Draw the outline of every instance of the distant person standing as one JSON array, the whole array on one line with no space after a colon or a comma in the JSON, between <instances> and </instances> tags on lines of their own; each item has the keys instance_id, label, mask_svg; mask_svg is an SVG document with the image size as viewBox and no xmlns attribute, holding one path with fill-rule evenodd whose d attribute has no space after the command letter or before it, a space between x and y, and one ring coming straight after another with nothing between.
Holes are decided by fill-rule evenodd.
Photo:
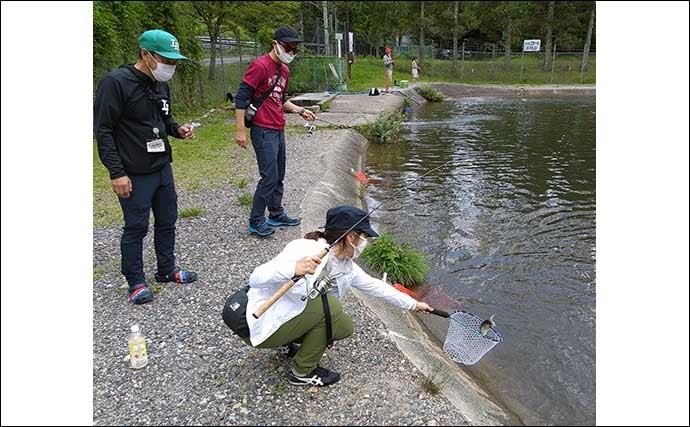
<instances>
[{"instance_id":1,"label":"distant person standing","mask_svg":"<svg viewBox=\"0 0 690 427\"><path fill-rule=\"evenodd\" d=\"M388 93L390 92L390 87L392 84L393 67L394 61L391 56L391 49L387 47L385 49L385 55L383 56L383 60L385 69L386 85L385 92Z\"/></svg>"},{"instance_id":2,"label":"distant person standing","mask_svg":"<svg viewBox=\"0 0 690 427\"><path fill-rule=\"evenodd\" d=\"M411 64L412 68L412 72L413 84L416 84L416 80L419 76L419 71L420 73L421 69L418 65L416 60L416 56L412 58Z\"/></svg>"},{"instance_id":3,"label":"distant person standing","mask_svg":"<svg viewBox=\"0 0 690 427\"><path fill-rule=\"evenodd\" d=\"M236 96L236 143L245 149L247 145L245 118L250 105L254 106L254 116L251 127L251 140L256 156L261 178L255 190L248 228L249 232L263 237L274 233L274 227L300 225L300 219L289 216L282 205L283 191L283 183L286 167L286 153L284 129L286 120L285 112L297 113L306 120L311 121L317 119L314 113L290 102L286 97L290 70L287 66L297 55L301 41L299 34L293 27L284 26L276 30L272 43L273 49L251 63L244 76ZM269 215L266 220L266 209Z\"/></svg>"},{"instance_id":4,"label":"distant person standing","mask_svg":"<svg viewBox=\"0 0 690 427\"><path fill-rule=\"evenodd\" d=\"M198 274L178 268L174 254L177 213L177 198L171 164L172 156L169 136L181 139L193 139L195 135L193 126L189 124L180 126L173 120L168 82L172 77L178 61L189 59L180 54L179 42L175 36L162 30L149 30L140 35L138 61L133 65L124 65L106 74L98 84L94 102L94 129L100 159L109 172L112 188L119 198L124 218L124 227L121 239L121 270L129 285L129 300L136 305L153 301L153 294L146 284L143 266L143 240L148 231L150 210L154 216L154 242L157 261L156 282L190 283L196 280Z\"/></svg>"}]
</instances>

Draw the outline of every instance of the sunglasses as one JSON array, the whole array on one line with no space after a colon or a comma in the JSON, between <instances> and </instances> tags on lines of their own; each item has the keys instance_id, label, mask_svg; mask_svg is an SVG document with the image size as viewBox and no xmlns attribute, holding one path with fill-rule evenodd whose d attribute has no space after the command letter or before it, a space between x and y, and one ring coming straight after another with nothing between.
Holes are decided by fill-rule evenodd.
<instances>
[{"instance_id":1,"label":"sunglasses","mask_svg":"<svg viewBox=\"0 0 690 427\"><path fill-rule=\"evenodd\" d=\"M297 46L292 47L281 42L276 42L279 43L285 49L286 53L290 53L297 54L299 51L299 47Z\"/></svg>"}]
</instances>

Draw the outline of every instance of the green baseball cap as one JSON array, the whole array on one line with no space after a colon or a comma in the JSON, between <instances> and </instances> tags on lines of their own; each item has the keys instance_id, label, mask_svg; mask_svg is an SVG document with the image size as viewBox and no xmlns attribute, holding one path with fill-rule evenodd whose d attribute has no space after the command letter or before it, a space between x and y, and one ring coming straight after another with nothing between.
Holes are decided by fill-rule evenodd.
<instances>
[{"instance_id":1,"label":"green baseball cap","mask_svg":"<svg viewBox=\"0 0 690 427\"><path fill-rule=\"evenodd\" d=\"M188 58L180 54L179 42L175 36L165 31L156 29L143 32L139 39L139 47L158 54L163 57L172 60L188 60Z\"/></svg>"}]
</instances>

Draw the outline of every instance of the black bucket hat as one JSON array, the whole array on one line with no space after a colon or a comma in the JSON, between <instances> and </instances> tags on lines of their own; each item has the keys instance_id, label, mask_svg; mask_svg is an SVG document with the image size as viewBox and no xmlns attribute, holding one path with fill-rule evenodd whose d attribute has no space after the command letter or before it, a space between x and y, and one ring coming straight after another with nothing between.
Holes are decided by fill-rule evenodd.
<instances>
[{"instance_id":1,"label":"black bucket hat","mask_svg":"<svg viewBox=\"0 0 690 427\"><path fill-rule=\"evenodd\" d=\"M338 206L328 210L325 229L330 230L347 230L367 215L367 212L351 206ZM353 229L359 231L366 233L370 237L379 237L378 233L371 228L368 217L366 217Z\"/></svg>"}]
</instances>

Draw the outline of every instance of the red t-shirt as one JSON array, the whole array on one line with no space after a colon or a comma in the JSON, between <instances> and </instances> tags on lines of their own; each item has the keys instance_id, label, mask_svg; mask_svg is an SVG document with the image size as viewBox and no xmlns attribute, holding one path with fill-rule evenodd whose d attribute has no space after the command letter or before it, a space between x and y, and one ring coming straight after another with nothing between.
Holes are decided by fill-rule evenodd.
<instances>
[{"instance_id":1,"label":"red t-shirt","mask_svg":"<svg viewBox=\"0 0 690 427\"><path fill-rule=\"evenodd\" d=\"M254 89L254 94L251 101L255 101L262 97L273 85L278 76L279 70L283 69L281 76L272 93L265 100L259 109L253 121L253 124L262 127L278 130L283 130L285 126L285 115L283 109L283 95L286 90L290 73L289 67L281 63L277 64L271 59L270 54L265 54L251 63L242 80Z\"/></svg>"}]
</instances>

